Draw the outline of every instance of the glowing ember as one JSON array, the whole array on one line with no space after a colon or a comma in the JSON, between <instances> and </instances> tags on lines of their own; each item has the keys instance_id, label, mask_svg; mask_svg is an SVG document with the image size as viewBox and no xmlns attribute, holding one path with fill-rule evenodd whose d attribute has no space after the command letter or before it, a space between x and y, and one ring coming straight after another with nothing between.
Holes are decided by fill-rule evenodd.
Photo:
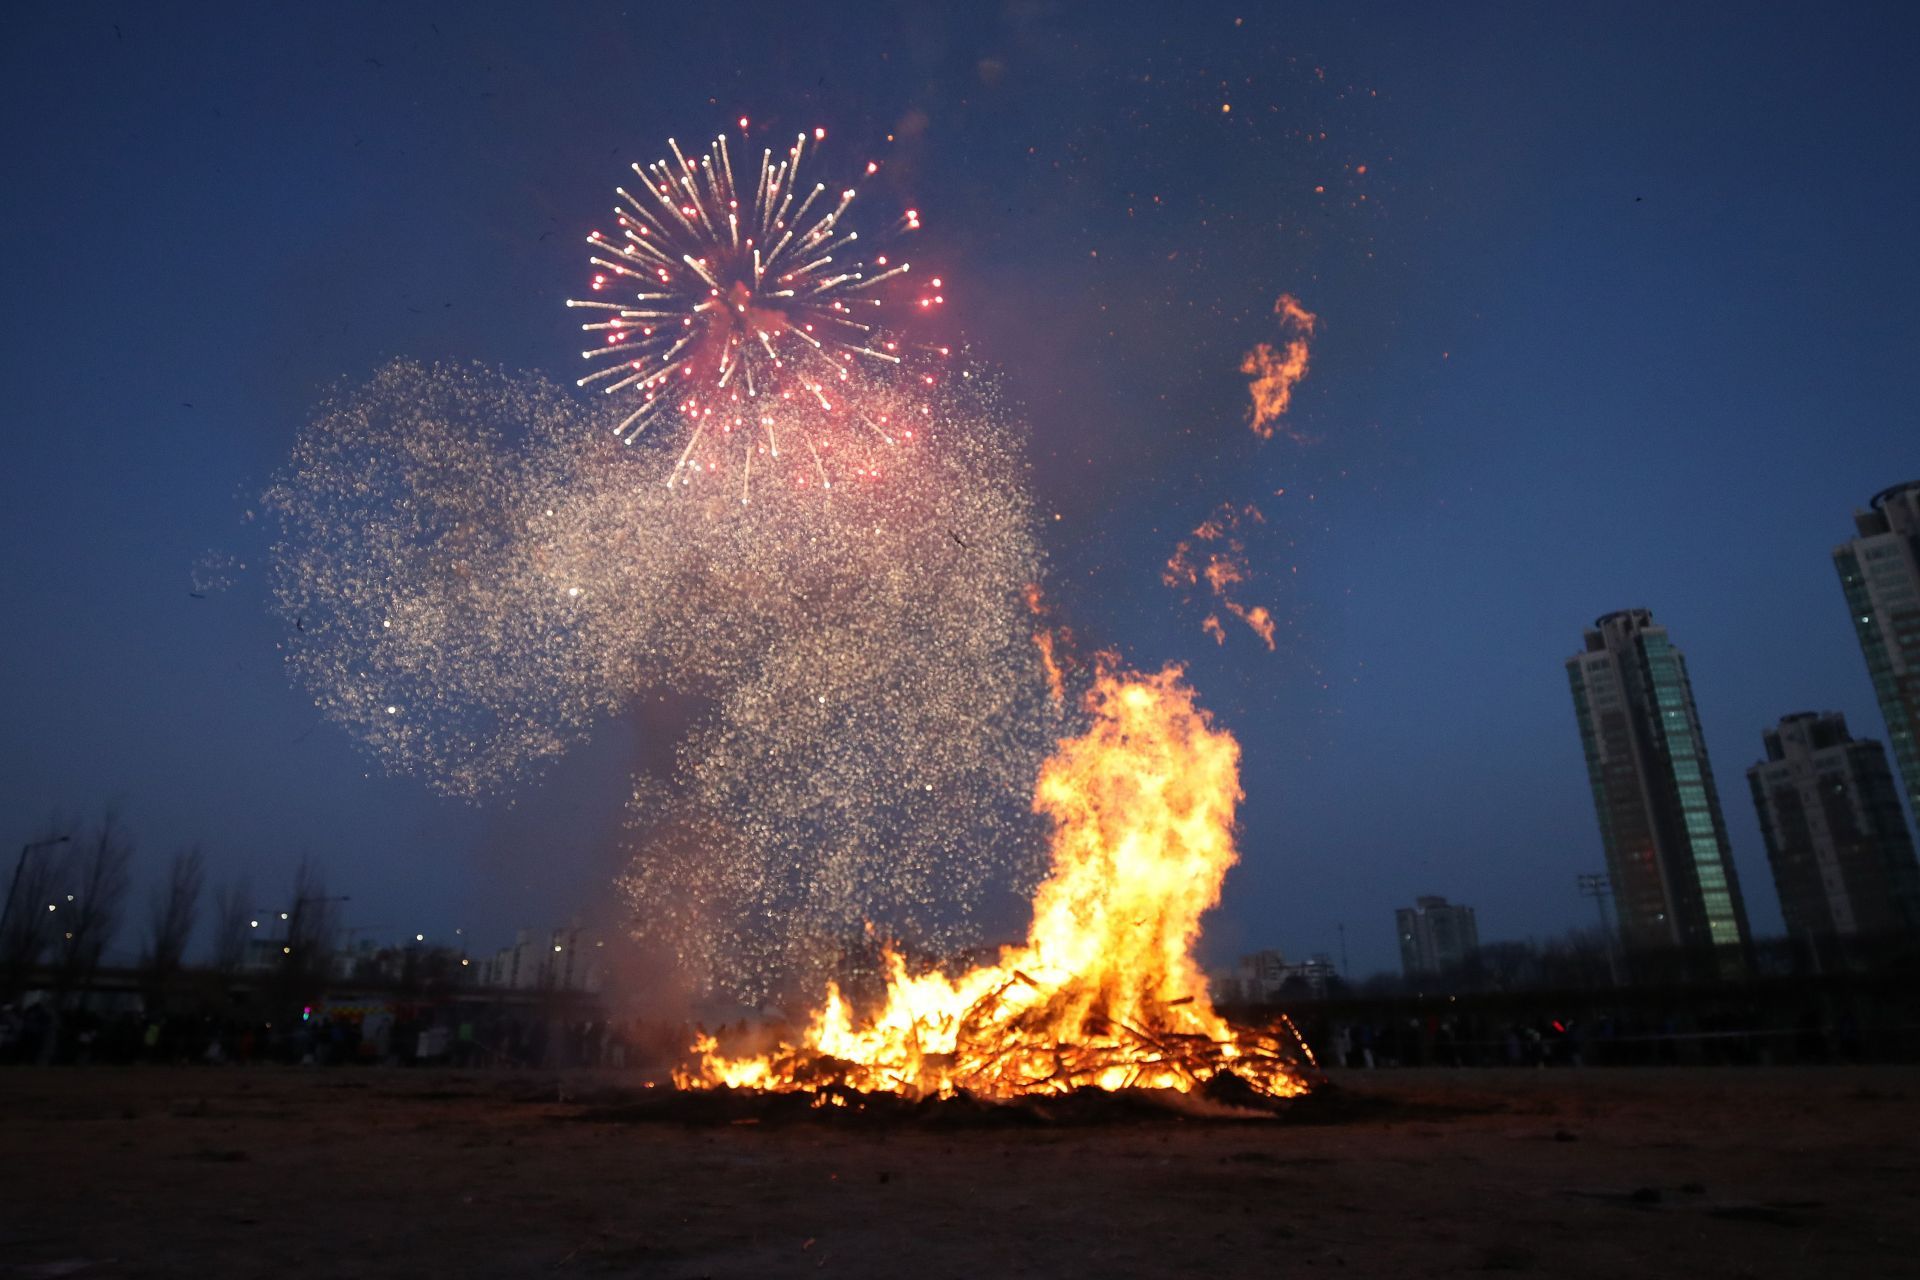
<instances>
[{"instance_id":1,"label":"glowing ember","mask_svg":"<svg viewBox=\"0 0 1920 1280\"><path fill-rule=\"evenodd\" d=\"M1274 313L1281 317L1282 326L1292 333L1283 351L1267 343L1259 343L1244 356L1240 369L1250 380L1250 428L1267 440L1274 434L1274 423L1289 410L1294 387L1308 372L1310 339L1314 333L1317 317L1304 309L1292 295L1283 294L1275 302Z\"/></svg>"},{"instance_id":2,"label":"glowing ember","mask_svg":"<svg viewBox=\"0 0 1920 1280\"><path fill-rule=\"evenodd\" d=\"M1204 582L1214 601L1256 633L1271 652L1276 648L1275 621L1266 606L1248 606L1234 598L1234 589L1249 577L1246 546L1239 532L1243 524L1265 524L1265 517L1251 502L1241 507L1225 504L1193 530L1191 538L1180 540L1162 570L1162 582L1169 587L1191 591ZM1202 629L1221 646L1226 642L1226 630L1217 612L1210 612L1202 622Z\"/></svg>"},{"instance_id":3,"label":"glowing ember","mask_svg":"<svg viewBox=\"0 0 1920 1280\"><path fill-rule=\"evenodd\" d=\"M1214 1010L1192 953L1203 914L1217 903L1224 874L1236 861L1232 829L1240 790L1237 742L1197 707L1178 666L1150 676L1101 670L1086 698L1093 724L1083 736L1064 740L1040 772L1033 806L1054 821L1051 874L1037 891L1027 942L1003 949L998 962L951 977L937 971L916 974L891 950L885 1003L864 1020L832 984L798 1047L784 1044L764 1057L728 1058L712 1036L695 1041L696 1061L674 1074L680 1087L734 1086L773 1090L816 1089L830 1085L919 1096L960 1092L1002 1098L1083 1087L1193 1090L1228 1070L1268 1096L1287 1097L1306 1091L1302 1068L1311 1062L1298 1040L1234 1029Z\"/></svg>"}]
</instances>

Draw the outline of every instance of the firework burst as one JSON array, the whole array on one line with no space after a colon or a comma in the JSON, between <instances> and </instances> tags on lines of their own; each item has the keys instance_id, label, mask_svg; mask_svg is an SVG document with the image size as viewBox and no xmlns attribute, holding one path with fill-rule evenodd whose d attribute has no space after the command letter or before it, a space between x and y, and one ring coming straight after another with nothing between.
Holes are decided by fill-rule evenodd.
<instances>
[{"instance_id":1,"label":"firework burst","mask_svg":"<svg viewBox=\"0 0 1920 1280\"><path fill-rule=\"evenodd\" d=\"M886 318L909 276L910 264L879 255L869 264L849 215L857 192L805 181L802 165L826 131L817 128L781 152L763 148L756 168L737 174L727 133L694 160L669 138L671 157L633 166L638 185L617 187L616 232L589 234L592 297L567 301L593 314L581 326L592 342L581 357L597 366L577 383L633 398L612 432L629 443L659 421L676 420L686 433L665 481L670 488L738 466L742 501L748 498L756 465L764 472L788 456L800 462L793 484L831 487L850 452L853 470L873 469L872 451L912 439L911 426L870 411L846 390L858 363L901 369L906 353ZM914 311L943 304L943 282L934 278L913 300ZM860 448L831 453L832 440L847 428L861 436ZM919 212L908 208L889 230L896 233L919 229Z\"/></svg>"},{"instance_id":2,"label":"firework burst","mask_svg":"<svg viewBox=\"0 0 1920 1280\"><path fill-rule=\"evenodd\" d=\"M673 768L636 781L623 890L639 933L696 982L758 1001L776 979L815 989L825 961L868 924L938 953L978 941L1005 886L1024 888L1040 868L1024 796L1060 722L1031 640L1024 588L1045 576L1013 423L982 376L909 390L859 369L849 390L870 412L918 416L928 448L906 451L884 479L853 479L824 502L810 490L771 484L748 508L717 487L673 493L656 483L651 459L613 443L604 400L588 404L540 378L398 361L364 385L342 387L308 423L266 501L278 527L270 569L289 668L323 715L362 741L384 767L464 798L510 795L602 725L665 690L697 700L702 709L677 734Z\"/></svg>"}]
</instances>

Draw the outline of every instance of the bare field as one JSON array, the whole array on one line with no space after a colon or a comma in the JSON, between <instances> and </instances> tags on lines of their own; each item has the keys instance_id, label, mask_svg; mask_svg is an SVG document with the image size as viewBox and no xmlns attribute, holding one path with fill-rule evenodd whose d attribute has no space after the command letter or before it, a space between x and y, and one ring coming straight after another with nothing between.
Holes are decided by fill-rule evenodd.
<instances>
[{"instance_id":1,"label":"bare field","mask_svg":"<svg viewBox=\"0 0 1920 1280\"><path fill-rule=\"evenodd\" d=\"M678 1278L807 1275L943 1277L1353 1274L1400 1277L1488 1270L1576 1276L1887 1276L1920 1274L1920 1071L1905 1069L1336 1073L1339 1101L1318 1120L1223 1123L1129 1117L1109 1124L631 1123L632 1077L361 1070L139 1068L0 1071L0 1277L622 1275Z\"/></svg>"}]
</instances>

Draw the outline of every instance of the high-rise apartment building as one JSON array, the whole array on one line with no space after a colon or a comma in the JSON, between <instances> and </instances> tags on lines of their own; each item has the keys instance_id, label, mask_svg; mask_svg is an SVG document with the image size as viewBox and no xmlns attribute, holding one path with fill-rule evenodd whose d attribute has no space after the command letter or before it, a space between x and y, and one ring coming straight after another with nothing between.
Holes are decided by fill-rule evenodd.
<instances>
[{"instance_id":1,"label":"high-rise apartment building","mask_svg":"<svg viewBox=\"0 0 1920 1280\"><path fill-rule=\"evenodd\" d=\"M1920 663L1920 480L1885 489L1871 499L1868 510L1855 512L1856 537L1832 550L1833 557L1886 725L1889 744L1902 779L1910 811L1920 823Z\"/></svg>"},{"instance_id":2,"label":"high-rise apartment building","mask_svg":"<svg viewBox=\"0 0 1920 1280\"><path fill-rule=\"evenodd\" d=\"M1459 969L1477 950L1479 943L1475 915L1472 907L1448 903L1444 897L1423 896L1416 899L1415 907L1395 910L1404 975L1410 978L1439 975Z\"/></svg>"},{"instance_id":3,"label":"high-rise apartment building","mask_svg":"<svg viewBox=\"0 0 1920 1280\"><path fill-rule=\"evenodd\" d=\"M1683 656L1645 608L1606 613L1585 634L1585 649L1566 662L1623 941L1630 952L1672 951L1719 958L1713 968L1725 973L1742 964L1749 931L1721 808Z\"/></svg>"},{"instance_id":4,"label":"high-rise apartment building","mask_svg":"<svg viewBox=\"0 0 1920 1280\"><path fill-rule=\"evenodd\" d=\"M1920 928L1920 868L1901 808L1898 788L1880 743L1850 737L1843 715L1805 712L1788 716L1763 734L1766 757L1747 771L1787 929L1795 937L1829 938L1884 937Z\"/></svg>"}]
</instances>

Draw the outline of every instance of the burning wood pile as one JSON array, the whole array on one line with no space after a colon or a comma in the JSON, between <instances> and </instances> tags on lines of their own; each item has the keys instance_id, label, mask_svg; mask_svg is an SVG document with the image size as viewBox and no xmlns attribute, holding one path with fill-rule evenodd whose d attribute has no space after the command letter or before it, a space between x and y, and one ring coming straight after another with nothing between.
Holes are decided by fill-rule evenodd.
<instances>
[{"instance_id":1,"label":"burning wood pile","mask_svg":"<svg viewBox=\"0 0 1920 1280\"><path fill-rule=\"evenodd\" d=\"M832 984L800 1040L757 1056L730 1057L712 1036L701 1036L674 1078L679 1087L815 1092L823 1103L844 1104L848 1091L1009 1099L1081 1089L1201 1091L1237 1080L1258 1097L1287 1098L1306 1092L1312 1058L1288 1024L1278 1033L1234 1029L1214 1010L1192 953L1203 913L1218 903L1224 873L1234 864L1233 821L1239 799L1238 744L1197 706L1178 666L1152 676L1101 670L1086 697L1092 724L1084 735L1063 741L1041 770L1034 807L1054 820L1051 873L1037 891L1028 940L1003 949L998 961L951 977L937 970L914 974L900 954L889 951L887 988L878 1008L862 1017Z\"/></svg>"}]
</instances>

